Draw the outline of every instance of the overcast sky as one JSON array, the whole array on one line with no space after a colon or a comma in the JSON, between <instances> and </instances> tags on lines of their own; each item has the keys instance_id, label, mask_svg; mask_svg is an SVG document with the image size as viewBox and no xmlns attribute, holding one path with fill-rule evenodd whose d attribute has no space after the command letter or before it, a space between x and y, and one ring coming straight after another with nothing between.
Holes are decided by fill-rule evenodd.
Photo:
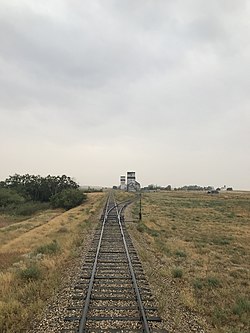
<instances>
[{"instance_id":1,"label":"overcast sky","mask_svg":"<svg viewBox=\"0 0 250 333\"><path fill-rule=\"evenodd\" d=\"M250 2L246 0L84 0L0 0L0 180L15 173L48 174L65 174L72 177L81 184L109 186L119 183L119 177L129 171L136 171L137 179L143 185L152 184L179 186L190 184L222 186L226 185L238 189L250 189Z\"/></svg>"}]
</instances>

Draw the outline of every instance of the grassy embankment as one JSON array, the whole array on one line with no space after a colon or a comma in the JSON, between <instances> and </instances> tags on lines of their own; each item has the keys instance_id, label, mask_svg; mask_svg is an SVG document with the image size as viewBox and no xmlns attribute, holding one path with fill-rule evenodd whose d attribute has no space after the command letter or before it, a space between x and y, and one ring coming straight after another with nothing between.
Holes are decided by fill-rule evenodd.
<instances>
[{"instance_id":1,"label":"grassy embankment","mask_svg":"<svg viewBox=\"0 0 250 333\"><path fill-rule=\"evenodd\" d=\"M179 312L182 308L197 314L202 323L202 318L206 318L207 325L203 323L209 332L224 333L245 333L250 331L250 272L250 193L225 192L218 195L212 196L205 193L178 192L144 193L142 199L142 206L143 218L142 223L131 225L130 229L136 241L139 253L144 264L151 283L155 288L162 317L173 321L173 327L177 328L181 326ZM133 208L133 215L138 217L138 201ZM168 305L172 300L177 305L170 309ZM165 314L171 312L170 316ZM171 289L175 290L174 294Z\"/></svg>"},{"instance_id":2,"label":"grassy embankment","mask_svg":"<svg viewBox=\"0 0 250 333\"><path fill-rule=\"evenodd\" d=\"M62 210L49 210L41 212L26 220L21 217L12 217L5 215L0 216L0 332L7 333L25 332L33 318L41 312L47 301L59 287L62 280L63 274L69 264L70 259L74 258L79 253L79 249L90 232L95 228L102 205L103 207L105 194L101 193L88 194L88 200L83 204L66 212Z\"/></svg>"}]
</instances>

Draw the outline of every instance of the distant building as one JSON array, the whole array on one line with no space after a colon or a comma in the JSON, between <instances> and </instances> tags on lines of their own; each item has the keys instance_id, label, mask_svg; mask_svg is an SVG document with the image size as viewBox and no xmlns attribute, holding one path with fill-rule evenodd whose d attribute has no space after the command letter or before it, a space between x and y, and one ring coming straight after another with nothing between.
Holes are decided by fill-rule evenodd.
<instances>
[{"instance_id":1,"label":"distant building","mask_svg":"<svg viewBox=\"0 0 250 333\"><path fill-rule=\"evenodd\" d=\"M140 191L140 183L136 181L136 179L135 172L130 171L128 172L127 173L127 191L130 192L135 192Z\"/></svg>"},{"instance_id":2,"label":"distant building","mask_svg":"<svg viewBox=\"0 0 250 333\"><path fill-rule=\"evenodd\" d=\"M219 194L220 192L220 190L216 189L217 190L212 189L214 190L210 190L206 193L211 194Z\"/></svg>"},{"instance_id":3,"label":"distant building","mask_svg":"<svg viewBox=\"0 0 250 333\"><path fill-rule=\"evenodd\" d=\"M129 184L135 181L136 181L136 179L135 172L128 171L127 174L127 184Z\"/></svg>"},{"instance_id":4,"label":"distant building","mask_svg":"<svg viewBox=\"0 0 250 333\"><path fill-rule=\"evenodd\" d=\"M126 176L120 176L120 189L122 190L126 190Z\"/></svg>"}]
</instances>

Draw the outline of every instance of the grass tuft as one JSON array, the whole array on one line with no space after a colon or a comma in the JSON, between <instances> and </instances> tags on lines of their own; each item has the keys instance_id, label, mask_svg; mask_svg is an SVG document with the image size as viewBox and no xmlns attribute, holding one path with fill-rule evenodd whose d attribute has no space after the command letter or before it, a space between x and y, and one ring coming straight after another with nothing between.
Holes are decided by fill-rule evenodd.
<instances>
[{"instance_id":1,"label":"grass tuft","mask_svg":"<svg viewBox=\"0 0 250 333\"><path fill-rule=\"evenodd\" d=\"M211 287L218 287L220 286L220 282L217 278L213 277L207 277L206 280L208 286Z\"/></svg>"},{"instance_id":2,"label":"grass tuft","mask_svg":"<svg viewBox=\"0 0 250 333\"><path fill-rule=\"evenodd\" d=\"M175 255L179 257L186 258L187 256L187 255L184 251L178 250L175 252Z\"/></svg>"},{"instance_id":3,"label":"grass tuft","mask_svg":"<svg viewBox=\"0 0 250 333\"><path fill-rule=\"evenodd\" d=\"M213 239L212 238L212 243L216 245L220 245L224 246L225 245L229 245L231 243L232 239L232 237L226 237L220 236L222 237L217 237Z\"/></svg>"},{"instance_id":4,"label":"grass tuft","mask_svg":"<svg viewBox=\"0 0 250 333\"><path fill-rule=\"evenodd\" d=\"M215 307L212 312L212 321L213 325L217 326L222 325L222 326L226 324L228 316L227 311L224 309L220 307Z\"/></svg>"},{"instance_id":5,"label":"grass tuft","mask_svg":"<svg viewBox=\"0 0 250 333\"><path fill-rule=\"evenodd\" d=\"M35 254L46 254L51 255L55 254L60 251L60 246L56 240L53 240L51 243L44 245L41 246L36 249Z\"/></svg>"},{"instance_id":6,"label":"grass tuft","mask_svg":"<svg viewBox=\"0 0 250 333\"><path fill-rule=\"evenodd\" d=\"M233 307L233 314L238 315L240 317L244 314L249 314L250 312L250 299L242 298L238 298L240 299L237 299Z\"/></svg>"},{"instance_id":7,"label":"grass tuft","mask_svg":"<svg viewBox=\"0 0 250 333\"><path fill-rule=\"evenodd\" d=\"M177 267L173 269L172 272L172 276L175 278L182 278L183 276L183 270L181 268Z\"/></svg>"},{"instance_id":8,"label":"grass tuft","mask_svg":"<svg viewBox=\"0 0 250 333\"><path fill-rule=\"evenodd\" d=\"M197 289L195 290L199 289L199 290L203 288L204 286L204 284L202 280L198 278L195 280L194 279L193 285L194 289Z\"/></svg>"},{"instance_id":9,"label":"grass tuft","mask_svg":"<svg viewBox=\"0 0 250 333\"><path fill-rule=\"evenodd\" d=\"M19 271L18 273L19 277L23 280L29 281L32 280L36 280L40 279L42 275L41 270L35 265L33 264L28 267Z\"/></svg>"},{"instance_id":10,"label":"grass tuft","mask_svg":"<svg viewBox=\"0 0 250 333\"><path fill-rule=\"evenodd\" d=\"M146 228L144 224L142 223L138 223L136 228L137 228L138 231L142 233L145 232Z\"/></svg>"}]
</instances>

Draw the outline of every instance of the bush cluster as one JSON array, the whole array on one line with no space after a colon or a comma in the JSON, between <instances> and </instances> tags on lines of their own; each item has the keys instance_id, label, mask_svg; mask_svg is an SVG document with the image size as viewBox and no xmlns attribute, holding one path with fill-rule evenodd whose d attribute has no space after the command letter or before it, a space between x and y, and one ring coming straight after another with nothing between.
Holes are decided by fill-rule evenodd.
<instances>
[{"instance_id":1,"label":"bush cluster","mask_svg":"<svg viewBox=\"0 0 250 333\"><path fill-rule=\"evenodd\" d=\"M50 205L54 208L59 208L70 209L82 203L86 199L86 195L79 190L79 185L70 178L64 175L62 176L52 176L48 175L47 177L36 176L27 174L25 175L20 175L16 174L11 176L4 181L0 181L0 211L14 215L29 216L40 210L48 209Z\"/></svg>"},{"instance_id":2,"label":"bush cluster","mask_svg":"<svg viewBox=\"0 0 250 333\"><path fill-rule=\"evenodd\" d=\"M25 198L14 190L6 188L0 188L0 206L2 209L7 207L10 206L22 204L24 201L25 203Z\"/></svg>"},{"instance_id":3,"label":"bush cluster","mask_svg":"<svg viewBox=\"0 0 250 333\"><path fill-rule=\"evenodd\" d=\"M78 189L66 189L61 192L56 194L51 197L51 203L53 208L63 208L67 210L77 206L83 203L84 200L86 200L86 196L83 192Z\"/></svg>"}]
</instances>

